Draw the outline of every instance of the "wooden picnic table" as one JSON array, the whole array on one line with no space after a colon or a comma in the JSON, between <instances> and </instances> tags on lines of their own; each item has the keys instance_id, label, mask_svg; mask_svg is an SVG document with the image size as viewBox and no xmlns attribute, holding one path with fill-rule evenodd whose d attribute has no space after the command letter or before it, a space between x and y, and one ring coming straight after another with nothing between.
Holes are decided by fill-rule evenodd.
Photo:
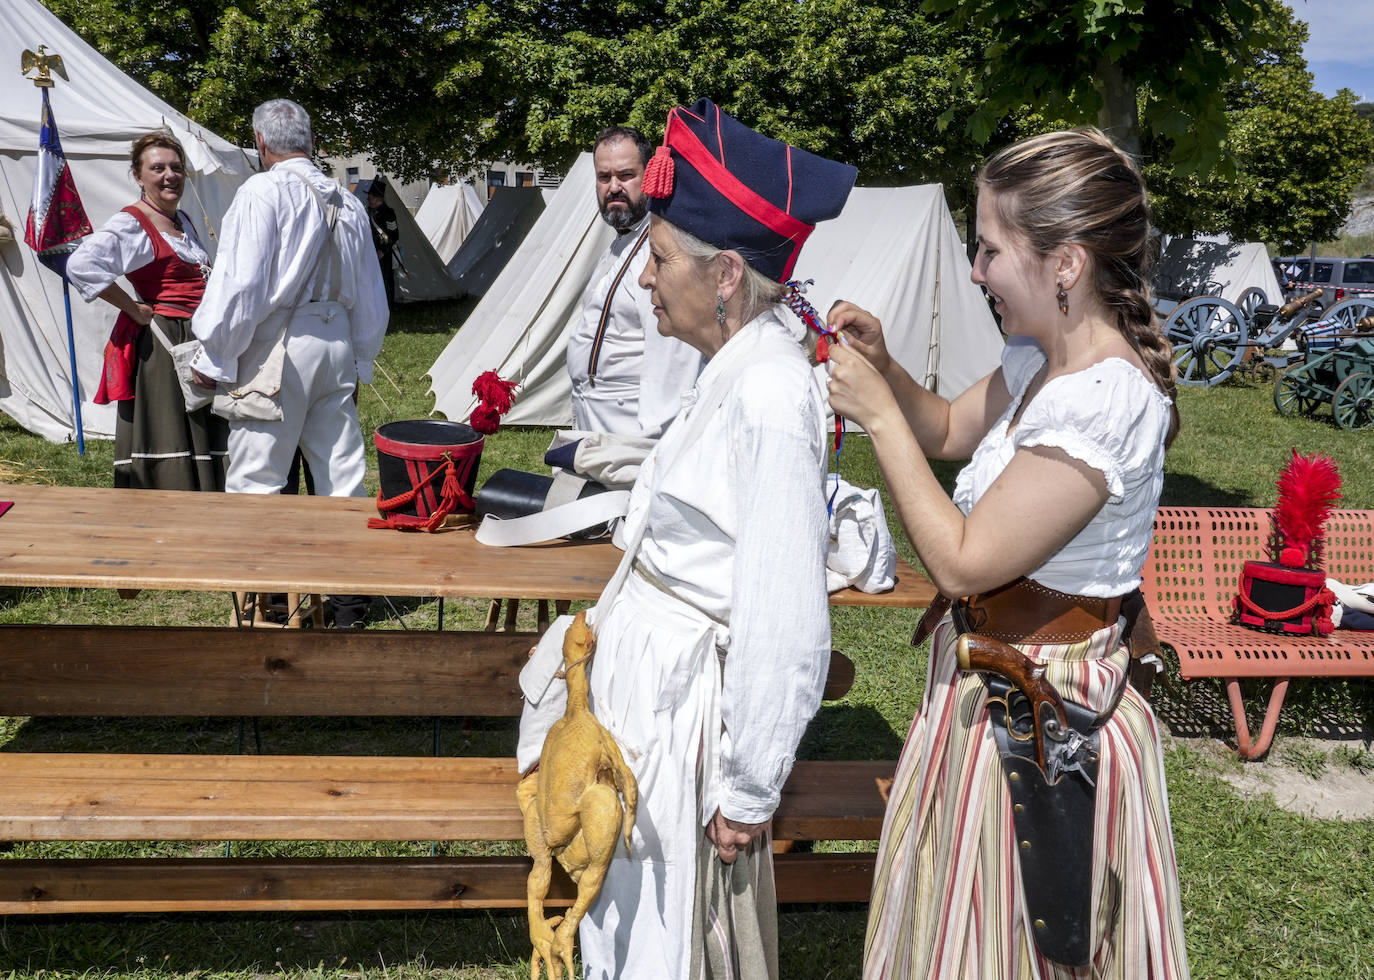
<instances>
[{"instance_id":1,"label":"wooden picnic table","mask_svg":"<svg viewBox=\"0 0 1374 980\"><path fill-rule=\"evenodd\" d=\"M607 540L500 549L478 544L470 527L430 534L368 529L372 500L0 485L0 499L14 503L0 518L0 586L274 592L595 600L622 556ZM0 714L15 716L517 716L522 702L517 679L536 634L466 631L228 629L224 627L0 625ZM143 754L132 752L23 752L13 744L0 754L0 840L402 840L507 841L522 834L513 758ZM59 851L52 857L0 860L0 914L522 907L528 858L463 854L422 858L81 858ZM775 840L872 840L879 834L893 761L798 761L774 821ZM784 902L864 901L872 884L873 853L797 853L777 854L778 892ZM846 590L831 597L835 604L916 608L927 605L935 593L926 578L902 562L894 591L877 596ZM853 664L835 654L825 697L842 698L853 679ZM558 874L548 903L568 904L574 887Z\"/></svg>"},{"instance_id":2,"label":"wooden picnic table","mask_svg":"<svg viewBox=\"0 0 1374 980\"><path fill-rule=\"evenodd\" d=\"M599 596L622 555L609 541L566 541L516 548L491 548L478 543L470 526L429 534L367 528L367 519L378 514L371 498L229 494L0 484L0 498L14 504L0 519L0 586L290 592L435 597L485 597L592 600ZM930 604L934 587L908 564L899 561L897 588L879 596L846 589L832 596L833 604L918 608Z\"/></svg>"}]
</instances>

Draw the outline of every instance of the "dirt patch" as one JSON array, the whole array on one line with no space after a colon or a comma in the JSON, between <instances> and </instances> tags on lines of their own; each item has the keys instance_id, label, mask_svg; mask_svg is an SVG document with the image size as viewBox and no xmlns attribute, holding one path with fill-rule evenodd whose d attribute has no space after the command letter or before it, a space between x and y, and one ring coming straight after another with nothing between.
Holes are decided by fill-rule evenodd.
<instances>
[{"instance_id":1,"label":"dirt patch","mask_svg":"<svg viewBox=\"0 0 1374 980\"><path fill-rule=\"evenodd\" d=\"M1234 722L1220 685L1195 683L1157 691L1152 703L1169 739L1196 751L1215 762L1218 774L1244 799L1271 798L1277 806L1294 813L1316 818L1350 820L1374 819L1374 730L1336 717L1314 725L1315 737L1276 736L1269 751L1260 761L1241 762L1234 751ZM1253 726L1251 735L1258 736L1258 726Z\"/></svg>"},{"instance_id":2,"label":"dirt patch","mask_svg":"<svg viewBox=\"0 0 1374 980\"><path fill-rule=\"evenodd\" d=\"M1249 799L1271 797L1276 805L1290 812L1320 819L1360 820L1374 819L1374 769L1360 768L1347 760L1352 754L1369 759L1370 743L1362 740L1299 738L1279 739L1269 754L1259 761L1238 763L1231 748L1215 739L1182 739L1196 750L1218 759L1221 769L1218 775L1240 795Z\"/></svg>"}]
</instances>

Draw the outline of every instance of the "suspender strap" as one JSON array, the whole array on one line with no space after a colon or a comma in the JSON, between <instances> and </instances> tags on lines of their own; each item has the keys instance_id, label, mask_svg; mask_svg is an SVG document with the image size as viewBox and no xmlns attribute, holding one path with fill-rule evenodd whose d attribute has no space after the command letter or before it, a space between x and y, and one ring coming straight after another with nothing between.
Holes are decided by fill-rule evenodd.
<instances>
[{"instance_id":1,"label":"suspender strap","mask_svg":"<svg viewBox=\"0 0 1374 980\"><path fill-rule=\"evenodd\" d=\"M633 246L613 280L607 294L594 336L588 367L588 380L594 388L597 363L610 316L612 304L616 291L629 268L633 259L649 234L647 225Z\"/></svg>"},{"instance_id":2,"label":"suspender strap","mask_svg":"<svg viewBox=\"0 0 1374 980\"><path fill-rule=\"evenodd\" d=\"M312 280L318 273L321 262L325 267L325 278L318 286L327 286L332 295L309 297L309 301L337 300L341 290L342 260L334 233L341 209L340 205L327 203L324 197L306 176L288 168L285 172L297 178L307 189L321 207L325 222L325 231L321 254L317 259L316 267L306 278L294 307L298 307L307 301L306 293Z\"/></svg>"}]
</instances>

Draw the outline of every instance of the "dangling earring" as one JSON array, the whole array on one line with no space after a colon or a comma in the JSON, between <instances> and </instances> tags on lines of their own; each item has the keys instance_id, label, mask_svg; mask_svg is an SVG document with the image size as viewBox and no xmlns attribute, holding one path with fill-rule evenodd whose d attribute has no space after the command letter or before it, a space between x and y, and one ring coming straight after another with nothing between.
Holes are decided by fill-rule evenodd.
<instances>
[{"instance_id":1,"label":"dangling earring","mask_svg":"<svg viewBox=\"0 0 1374 980\"><path fill-rule=\"evenodd\" d=\"M722 331L726 328L726 315L725 302L722 296L718 294L716 308L716 316L718 324Z\"/></svg>"},{"instance_id":2,"label":"dangling earring","mask_svg":"<svg viewBox=\"0 0 1374 980\"><path fill-rule=\"evenodd\" d=\"M1065 289L1064 283L1061 281L1057 283L1058 289L1056 296L1059 308L1062 314L1067 316L1069 312L1068 296Z\"/></svg>"}]
</instances>

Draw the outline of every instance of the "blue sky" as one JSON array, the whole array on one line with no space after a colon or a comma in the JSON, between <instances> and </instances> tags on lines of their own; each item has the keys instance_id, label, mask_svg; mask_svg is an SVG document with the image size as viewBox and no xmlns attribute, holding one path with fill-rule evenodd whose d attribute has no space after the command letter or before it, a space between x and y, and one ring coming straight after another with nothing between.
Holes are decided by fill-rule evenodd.
<instances>
[{"instance_id":1,"label":"blue sky","mask_svg":"<svg viewBox=\"0 0 1374 980\"><path fill-rule=\"evenodd\" d=\"M1314 78L1314 89L1332 97L1340 88L1349 88L1356 92L1361 101L1374 102L1374 3L1369 0L1286 0L1299 19L1308 23L1309 39L1303 53Z\"/></svg>"}]
</instances>

